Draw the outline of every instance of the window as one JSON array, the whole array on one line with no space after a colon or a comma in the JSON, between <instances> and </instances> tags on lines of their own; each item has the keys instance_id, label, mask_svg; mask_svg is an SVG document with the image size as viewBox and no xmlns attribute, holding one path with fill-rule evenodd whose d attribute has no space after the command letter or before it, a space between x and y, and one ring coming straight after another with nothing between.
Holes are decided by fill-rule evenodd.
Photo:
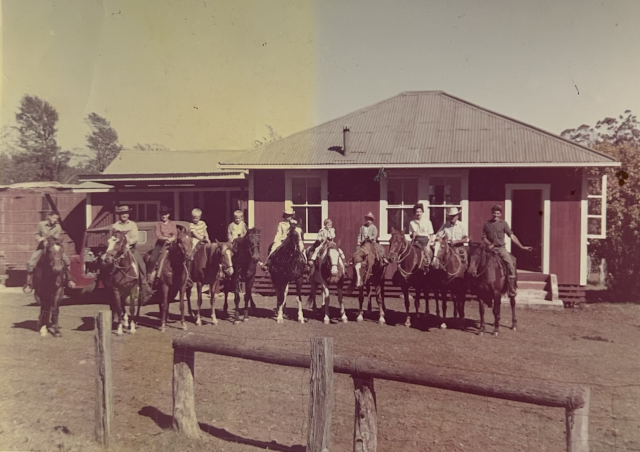
<instances>
[{"instance_id":1,"label":"window","mask_svg":"<svg viewBox=\"0 0 640 452\"><path fill-rule=\"evenodd\" d=\"M589 177L587 183L587 238L596 239L606 238L606 197L607 175Z\"/></svg>"},{"instance_id":2,"label":"window","mask_svg":"<svg viewBox=\"0 0 640 452\"><path fill-rule=\"evenodd\" d=\"M447 208L456 207L462 211L461 182L461 177L431 177L429 180L429 215L435 231L439 230L446 220L446 212Z\"/></svg>"},{"instance_id":3,"label":"window","mask_svg":"<svg viewBox=\"0 0 640 452\"><path fill-rule=\"evenodd\" d=\"M131 219L134 221L159 221L159 213L160 201L122 201L119 205L125 205L129 206L132 211L131 214Z\"/></svg>"},{"instance_id":4,"label":"window","mask_svg":"<svg viewBox=\"0 0 640 452\"><path fill-rule=\"evenodd\" d=\"M326 171L291 171L286 173L285 200L285 208L290 207L294 209L295 213L295 217L303 231L305 240L315 240L317 236L317 232L323 227L323 221L328 215L327 190L327 180Z\"/></svg>"},{"instance_id":5,"label":"window","mask_svg":"<svg viewBox=\"0 0 640 452\"><path fill-rule=\"evenodd\" d=\"M418 201L418 177L412 178L389 178L387 182L387 233L390 234L392 228L408 233L409 224L413 216L412 208Z\"/></svg>"}]
</instances>

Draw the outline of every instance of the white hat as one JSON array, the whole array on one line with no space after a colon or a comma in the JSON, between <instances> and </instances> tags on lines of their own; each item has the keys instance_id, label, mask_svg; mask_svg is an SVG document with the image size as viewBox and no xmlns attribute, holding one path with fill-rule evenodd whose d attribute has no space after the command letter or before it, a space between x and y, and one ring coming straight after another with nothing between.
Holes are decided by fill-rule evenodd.
<instances>
[{"instance_id":1,"label":"white hat","mask_svg":"<svg viewBox=\"0 0 640 452\"><path fill-rule=\"evenodd\" d=\"M283 211L283 215L292 216L295 214L293 208L289 207Z\"/></svg>"},{"instance_id":2,"label":"white hat","mask_svg":"<svg viewBox=\"0 0 640 452\"><path fill-rule=\"evenodd\" d=\"M454 216L459 214L460 212L458 208L456 207L450 207L452 208L448 208L446 214L448 216Z\"/></svg>"}]
</instances>

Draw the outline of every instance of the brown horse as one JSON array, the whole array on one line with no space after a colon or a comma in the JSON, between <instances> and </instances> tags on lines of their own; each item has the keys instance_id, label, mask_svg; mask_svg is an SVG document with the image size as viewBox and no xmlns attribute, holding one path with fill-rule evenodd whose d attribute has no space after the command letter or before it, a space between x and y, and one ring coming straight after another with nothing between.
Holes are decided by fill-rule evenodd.
<instances>
[{"instance_id":1,"label":"brown horse","mask_svg":"<svg viewBox=\"0 0 640 452\"><path fill-rule=\"evenodd\" d=\"M426 275L429 270L429 263L431 259L431 251L429 247L424 251L418 242L410 242L406 240L405 235L403 231L392 228L391 237L389 244L389 262L397 264L397 270L393 276L392 280L394 284L400 286L404 295L406 314L405 326L409 327L411 326L409 290L412 286L415 290L415 306L417 318L420 319L420 295L423 293L426 301L426 310L427 314L429 310L428 304L429 300L428 295L429 295L426 283Z\"/></svg>"},{"instance_id":2,"label":"brown horse","mask_svg":"<svg viewBox=\"0 0 640 452\"><path fill-rule=\"evenodd\" d=\"M260 259L260 229L250 228L244 237L237 239L234 245L232 261L234 270L232 277L225 279L223 283L225 300L225 312L227 304L227 298L229 291L234 291L235 313L234 324L240 324L240 294L242 283L244 283L244 300L245 304L243 321L249 321L249 303L255 306L252 296L252 288L255 280L257 264Z\"/></svg>"},{"instance_id":3,"label":"brown horse","mask_svg":"<svg viewBox=\"0 0 640 452\"><path fill-rule=\"evenodd\" d=\"M343 290L346 274L346 264L343 258L343 253L335 242L328 242L326 251L316 265L316 269L312 277L311 291L312 295L311 300L315 305L315 290L316 284L320 284L322 290L323 304L325 309L324 324L330 324L329 310L330 306L330 285L335 284L337 288L342 323L347 323L348 319L345 311L343 299Z\"/></svg>"},{"instance_id":4,"label":"brown horse","mask_svg":"<svg viewBox=\"0 0 640 452\"><path fill-rule=\"evenodd\" d=\"M490 307L493 303L494 325L494 330L493 335L497 337L499 333L499 328L501 304L501 299L502 295L508 292L508 283L507 270L503 265L496 253L490 250L485 245L475 246L475 250L471 254L468 273L471 278L472 287L478 298L480 317L480 327L478 335L482 335L485 331L484 308L485 303ZM516 301L515 297L509 297L512 311L512 330L515 331L517 327L517 322L515 309L516 305ZM515 267L516 263L515 257L512 257Z\"/></svg>"},{"instance_id":5,"label":"brown horse","mask_svg":"<svg viewBox=\"0 0 640 452\"><path fill-rule=\"evenodd\" d=\"M114 231L112 236L108 241L108 247L104 255L104 267L100 270L107 275L102 279L112 294L112 308L115 312L114 321L117 316L117 335L123 335L123 327L130 327L130 333L136 333L136 323L139 318L141 302L140 289L140 271L132 252L127 246L126 232L121 231ZM125 311L125 301L132 294L132 301L130 306L131 320L129 325L129 316ZM137 301L137 310L135 301Z\"/></svg>"},{"instance_id":6,"label":"brown horse","mask_svg":"<svg viewBox=\"0 0 640 452\"><path fill-rule=\"evenodd\" d=\"M180 299L183 299L188 278L187 257L192 253L192 240L188 231L179 226L177 240L167 245L166 256L160 258L160 266L157 283L161 297L159 300L160 314L160 331L164 332L166 328L167 318L169 305L169 301L175 298L176 293L180 293Z\"/></svg>"},{"instance_id":7,"label":"brown horse","mask_svg":"<svg viewBox=\"0 0 640 452\"><path fill-rule=\"evenodd\" d=\"M186 296L190 315L196 318L195 322L198 327L202 325L201 311L202 301L202 288L204 284L208 284L211 303L212 319L212 324L217 324L218 322L215 311L215 289L223 275L231 276L234 271L233 267L231 247L228 243L223 243L216 241L211 243L207 243L197 249L194 254L189 267L190 279L187 283L186 288ZM191 306L191 290L195 283L197 294L197 311L195 317ZM187 330L184 314L184 299L181 292L180 303L181 319L182 329Z\"/></svg>"},{"instance_id":8,"label":"brown horse","mask_svg":"<svg viewBox=\"0 0 640 452\"><path fill-rule=\"evenodd\" d=\"M64 295L65 277L64 263L62 258L63 252L63 248L61 244L52 237L47 237L44 246L43 252L34 269L33 279L34 291L34 296L40 307L40 312L38 326L41 336L46 336L49 330L54 337L58 338L62 336L59 324L59 305Z\"/></svg>"},{"instance_id":9,"label":"brown horse","mask_svg":"<svg viewBox=\"0 0 640 452\"><path fill-rule=\"evenodd\" d=\"M379 257L375 245L367 239L356 251L351 259L354 266L354 275L347 291L348 296L352 293L354 288L359 289L359 311L357 321L360 322L363 320L363 312L364 290L371 296L371 291L375 290L376 299L380 312L378 324L383 325L387 322L385 321L384 302L384 276L386 268Z\"/></svg>"},{"instance_id":10,"label":"brown horse","mask_svg":"<svg viewBox=\"0 0 640 452\"><path fill-rule=\"evenodd\" d=\"M440 328L446 328L447 294L450 291L454 307L454 318L456 323L459 328L464 328L464 312L467 289L466 273L468 264L459 253L459 248L455 248L449 243L445 236L441 236L436 238L434 245L434 256L432 262L432 271L430 277L430 282L432 283L436 297L436 307L439 296L441 300L443 316L443 322ZM463 248L461 252L466 252Z\"/></svg>"}]
</instances>

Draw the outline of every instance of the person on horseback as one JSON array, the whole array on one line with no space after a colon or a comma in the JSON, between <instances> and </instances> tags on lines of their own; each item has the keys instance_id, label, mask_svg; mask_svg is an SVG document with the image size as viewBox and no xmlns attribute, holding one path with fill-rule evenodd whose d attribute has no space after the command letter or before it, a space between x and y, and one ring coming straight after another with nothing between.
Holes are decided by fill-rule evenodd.
<instances>
[{"instance_id":1,"label":"person on horseback","mask_svg":"<svg viewBox=\"0 0 640 452\"><path fill-rule=\"evenodd\" d=\"M436 234L436 237L446 237L447 242L453 246L459 254L465 264L468 262L468 252L467 250L469 239L465 226L459 221L459 217L460 213L459 209L455 207L450 207L446 213L446 222L444 223Z\"/></svg>"},{"instance_id":2,"label":"person on horseback","mask_svg":"<svg viewBox=\"0 0 640 452\"><path fill-rule=\"evenodd\" d=\"M424 215L424 207L422 203L418 203L413 206L414 218L409 225L409 233L414 242L418 243L421 247L423 249L432 243L434 235L434 229L432 223L428 217Z\"/></svg>"},{"instance_id":3,"label":"person on horseback","mask_svg":"<svg viewBox=\"0 0 640 452\"><path fill-rule=\"evenodd\" d=\"M372 223L376 219L371 211L364 216L366 222L360 228L357 241L357 247L360 248L367 240L371 242L376 250L379 259L385 267L389 262L385 256L384 248L378 243L378 232L377 227Z\"/></svg>"},{"instance_id":4,"label":"person on horseback","mask_svg":"<svg viewBox=\"0 0 640 452\"><path fill-rule=\"evenodd\" d=\"M146 300L152 295L152 289L149 284L147 278L147 267L141 255L136 249L136 247L139 237L137 224L129 219L130 215L130 208L125 205L116 208L116 213L120 220L112 225L112 232L119 231L124 232L127 239L127 246L130 250L137 264L140 274L141 286L144 300Z\"/></svg>"},{"instance_id":5,"label":"person on horseback","mask_svg":"<svg viewBox=\"0 0 640 452\"><path fill-rule=\"evenodd\" d=\"M193 244L193 253L195 256L195 253L201 244L205 244L210 242L210 241L207 229L207 224L201 220L202 210L198 208L194 208L192 211L192 221L189 225L190 235L191 233Z\"/></svg>"},{"instance_id":6,"label":"person on horseback","mask_svg":"<svg viewBox=\"0 0 640 452\"><path fill-rule=\"evenodd\" d=\"M288 208L283 211L282 220L277 227L277 231L266 262L262 267L263 271L268 271L270 264L270 258L277 248L279 248L287 236L292 225L298 225L294 217L295 213L292 208ZM304 247L302 230L300 227L296 226L296 229L298 229L300 240L299 244L300 250L305 258Z\"/></svg>"},{"instance_id":7,"label":"person on horseback","mask_svg":"<svg viewBox=\"0 0 640 452\"><path fill-rule=\"evenodd\" d=\"M26 293L33 289L33 272L35 267L43 253L44 247L44 243L48 237L52 237L57 241L59 241L63 232L62 228L59 222L60 214L56 211L50 211L47 216L47 220L39 222L35 234L35 239L37 244L37 248L33 253L27 264L27 281L23 288ZM64 262L67 285L70 288L75 288L75 283L70 271L70 262L63 250L62 257Z\"/></svg>"},{"instance_id":8,"label":"person on horseback","mask_svg":"<svg viewBox=\"0 0 640 452\"><path fill-rule=\"evenodd\" d=\"M247 226L244 220L243 212L240 210L236 210L234 213L234 221L228 225L227 233L228 237L228 243L232 244L239 238L244 237L247 233Z\"/></svg>"},{"instance_id":9,"label":"person on horseback","mask_svg":"<svg viewBox=\"0 0 640 452\"><path fill-rule=\"evenodd\" d=\"M170 218L171 210L166 206L162 206L160 209L161 220L156 223L155 228L156 242L147 263L148 268L152 270L149 276L149 283L153 285L160 269L156 267L163 250L176 240L178 233L176 225ZM160 267L161 267L166 257L163 256L161 260Z\"/></svg>"},{"instance_id":10,"label":"person on horseback","mask_svg":"<svg viewBox=\"0 0 640 452\"><path fill-rule=\"evenodd\" d=\"M509 236L513 242L522 249L529 251L534 249L530 246L523 246L510 228L507 222L501 219L502 213L502 207L499 205L494 205L491 209L492 217L489 221L485 222L483 229L482 242L486 245L489 250L493 250L504 264L507 269L508 275L508 293L509 297L516 297L516 270L510 254L505 247L505 233Z\"/></svg>"},{"instance_id":11,"label":"person on horseback","mask_svg":"<svg viewBox=\"0 0 640 452\"><path fill-rule=\"evenodd\" d=\"M324 226L318 233L316 241L312 244L310 249L311 255L308 265L309 269L313 271L314 264L320 255L320 260L324 259L328 245L334 241L336 237L335 227L333 228L332 220L328 218L324 220ZM338 249L342 259L346 262L345 257L341 249Z\"/></svg>"}]
</instances>

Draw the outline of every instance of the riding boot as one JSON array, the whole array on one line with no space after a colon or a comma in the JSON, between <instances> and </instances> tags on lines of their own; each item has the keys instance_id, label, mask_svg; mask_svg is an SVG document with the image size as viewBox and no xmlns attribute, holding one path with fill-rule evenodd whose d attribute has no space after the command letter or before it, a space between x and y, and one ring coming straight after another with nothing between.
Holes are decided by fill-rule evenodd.
<instances>
[{"instance_id":1,"label":"riding boot","mask_svg":"<svg viewBox=\"0 0 640 452\"><path fill-rule=\"evenodd\" d=\"M33 291L33 271L28 271L27 276L27 280L24 286L23 287L23 292L25 293L29 293Z\"/></svg>"},{"instance_id":2,"label":"riding boot","mask_svg":"<svg viewBox=\"0 0 640 452\"><path fill-rule=\"evenodd\" d=\"M514 297L517 295L516 284L516 277L514 276L509 276L508 279L508 296L510 297Z\"/></svg>"}]
</instances>

